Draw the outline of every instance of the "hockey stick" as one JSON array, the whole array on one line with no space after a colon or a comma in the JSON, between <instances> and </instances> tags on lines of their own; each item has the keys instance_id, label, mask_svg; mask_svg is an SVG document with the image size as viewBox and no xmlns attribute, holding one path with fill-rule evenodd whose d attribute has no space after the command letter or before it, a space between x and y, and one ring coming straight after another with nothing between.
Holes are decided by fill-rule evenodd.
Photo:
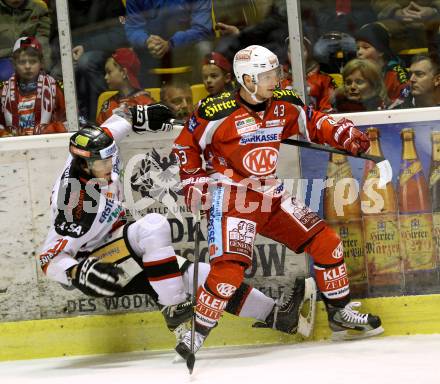
<instances>
[{"instance_id":1,"label":"hockey stick","mask_svg":"<svg viewBox=\"0 0 440 384\"><path fill-rule=\"evenodd\" d=\"M392 178L392 169L390 163L384 157L371 155L365 153L361 153L357 155L354 155L344 150L342 150L332 147L318 144L310 142L293 139L285 139L281 142L288 145L292 145L326 152L340 154L353 157L360 158L366 160L370 160L374 162L378 168L379 172L379 177L378 188L385 188L387 183L391 182ZM174 119L170 119L170 124L178 126L183 126L185 122L181 120Z\"/></svg>"},{"instance_id":2,"label":"hockey stick","mask_svg":"<svg viewBox=\"0 0 440 384\"><path fill-rule=\"evenodd\" d=\"M344 150L342 150L332 147L304 141L293 139L285 139L281 142L284 144L292 145L326 152L340 154L353 157L360 158L366 160L370 160L374 162L378 168L379 172L379 177L378 188L385 188L387 183L391 182L392 178L392 169L390 163L384 157L371 155L365 153L361 153L357 155L354 155Z\"/></svg>"},{"instance_id":3,"label":"hockey stick","mask_svg":"<svg viewBox=\"0 0 440 384\"><path fill-rule=\"evenodd\" d=\"M191 323L191 352L186 361L188 370L191 375L195 364L195 336L196 314L196 310L197 298L196 298L198 286L198 273L200 254L200 225L201 217L200 210L197 210L195 217L196 222L195 225L195 239L194 252L193 285L192 295L191 300L193 304L193 313Z\"/></svg>"}]
</instances>

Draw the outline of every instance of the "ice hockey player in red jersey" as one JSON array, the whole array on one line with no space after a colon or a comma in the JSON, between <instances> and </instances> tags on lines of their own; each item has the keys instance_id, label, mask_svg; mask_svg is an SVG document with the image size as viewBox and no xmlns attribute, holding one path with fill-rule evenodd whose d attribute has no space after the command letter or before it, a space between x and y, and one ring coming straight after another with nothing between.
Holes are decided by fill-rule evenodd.
<instances>
[{"instance_id":1,"label":"ice hockey player in red jersey","mask_svg":"<svg viewBox=\"0 0 440 384\"><path fill-rule=\"evenodd\" d=\"M175 141L173 150L179 158L181 179L187 206L196 211L200 208L208 213L208 240L211 268L205 283L198 289L197 296L194 351L198 350L218 320L231 297L243 279L245 269L251 264L254 240L257 233L284 244L296 253L304 251L313 257L315 277L327 309L329 324L336 338L369 337L383 332L379 316L357 312L358 303L350 302L349 282L343 256L342 244L338 236L317 214L283 191L283 185L275 174L281 140L299 134L309 141L328 144L355 154L369 150L369 139L346 118L336 122L328 115L307 108L292 90L278 90L281 75L278 59L270 50L255 44L237 52L233 64L235 76L241 87L237 93L224 93L216 98L209 98L200 104ZM191 332L187 333L176 349L186 360L191 356Z\"/></svg>"},{"instance_id":2,"label":"ice hockey player in red jersey","mask_svg":"<svg viewBox=\"0 0 440 384\"><path fill-rule=\"evenodd\" d=\"M130 107L122 106L100 126L85 126L70 138L69 155L63 170L53 189L51 197L51 226L39 258L42 269L49 278L60 283L67 288L75 288L90 296L101 297L118 296L137 293L147 293L159 304L169 329L175 333L178 339L187 328L185 322L192 316L192 302L186 298L192 290L192 263L176 255L172 246L170 225L164 216L154 213L148 214L136 222L127 222L123 202L122 183L119 176L121 166L117 145L132 129L138 133L163 131L173 128L170 124L158 122L168 120L173 114L163 105L140 106ZM292 290L290 302L296 305L287 307L244 283L237 289L226 310L234 315L253 318L283 332L292 333L296 331L300 317L300 305L305 301L307 280L298 278ZM209 272L209 264L201 263L199 267L199 285L205 280ZM316 296L313 288L307 297L311 300L310 294Z\"/></svg>"}]
</instances>

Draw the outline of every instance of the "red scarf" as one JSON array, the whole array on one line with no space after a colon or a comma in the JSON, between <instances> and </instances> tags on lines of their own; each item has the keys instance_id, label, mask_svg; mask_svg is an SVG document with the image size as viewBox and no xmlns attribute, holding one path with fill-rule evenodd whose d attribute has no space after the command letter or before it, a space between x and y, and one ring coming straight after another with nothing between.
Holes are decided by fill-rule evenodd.
<instances>
[{"instance_id":1,"label":"red scarf","mask_svg":"<svg viewBox=\"0 0 440 384\"><path fill-rule=\"evenodd\" d=\"M56 104L56 82L54 78L49 75L40 72L37 82L37 89L34 110L34 122L35 120L34 134L38 134L35 128L51 122L52 114ZM25 132L20 132L18 106L19 100L17 78L16 80L15 73L5 84L1 96L1 105L4 116L7 129L11 131L14 135L23 135Z\"/></svg>"}]
</instances>

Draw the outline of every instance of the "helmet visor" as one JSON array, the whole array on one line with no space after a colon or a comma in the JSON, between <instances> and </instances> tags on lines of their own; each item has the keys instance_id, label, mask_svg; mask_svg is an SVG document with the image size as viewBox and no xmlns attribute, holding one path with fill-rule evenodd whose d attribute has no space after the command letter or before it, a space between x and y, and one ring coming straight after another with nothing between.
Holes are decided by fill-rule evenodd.
<instances>
[{"instance_id":1,"label":"helmet visor","mask_svg":"<svg viewBox=\"0 0 440 384\"><path fill-rule=\"evenodd\" d=\"M257 74L257 84L264 87L267 86L274 86L278 84L281 81L282 77L282 71L281 67L278 67L262 73Z\"/></svg>"}]
</instances>

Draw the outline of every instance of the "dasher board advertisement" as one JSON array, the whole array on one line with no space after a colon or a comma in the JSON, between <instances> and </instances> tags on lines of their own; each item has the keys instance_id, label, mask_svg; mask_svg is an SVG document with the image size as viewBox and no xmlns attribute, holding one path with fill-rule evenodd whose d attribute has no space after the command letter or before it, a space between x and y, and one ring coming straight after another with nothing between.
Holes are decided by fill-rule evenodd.
<instances>
[{"instance_id":1,"label":"dasher board advertisement","mask_svg":"<svg viewBox=\"0 0 440 384\"><path fill-rule=\"evenodd\" d=\"M0 177L3 193L0 202L0 230L2 234L0 252L0 322L67 317L87 315L150 311L158 309L151 297L142 293L119 297L101 298L89 297L76 290L66 290L59 284L50 280L42 273L38 260L41 247L49 228L50 205L49 200L53 184L62 171L67 157L69 136L60 134L48 137L9 138L1 143L0 160ZM120 145L124 166L124 189L127 206L132 209L132 215L138 217L153 212L166 216L171 227L172 243L176 253L191 260L193 256L195 224L193 216L185 209L182 196L173 192L173 188L178 182L178 166L169 155L176 132L146 136L132 135ZM284 246L269 239L257 237L253 247L254 255L252 264L245 274L247 281L269 296L278 298L292 286L296 276L305 274L307 270L304 255L295 255ZM291 149L280 161L280 170L289 175L293 175L294 165ZM205 218L202 222L201 261L208 262L208 248Z\"/></svg>"},{"instance_id":2,"label":"dasher board advertisement","mask_svg":"<svg viewBox=\"0 0 440 384\"><path fill-rule=\"evenodd\" d=\"M370 154L382 155L390 161L393 172L393 180L383 189L377 189L378 168L371 162L354 158L327 154L307 149L301 149L301 162L305 199L312 209L316 210L338 233L344 243L344 254L351 279L352 294L356 297L370 297L436 293L440 292L439 274L440 236L440 121L426 121L422 122L364 125L359 127L369 135L371 141Z\"/></svg>"}]
</instances>

